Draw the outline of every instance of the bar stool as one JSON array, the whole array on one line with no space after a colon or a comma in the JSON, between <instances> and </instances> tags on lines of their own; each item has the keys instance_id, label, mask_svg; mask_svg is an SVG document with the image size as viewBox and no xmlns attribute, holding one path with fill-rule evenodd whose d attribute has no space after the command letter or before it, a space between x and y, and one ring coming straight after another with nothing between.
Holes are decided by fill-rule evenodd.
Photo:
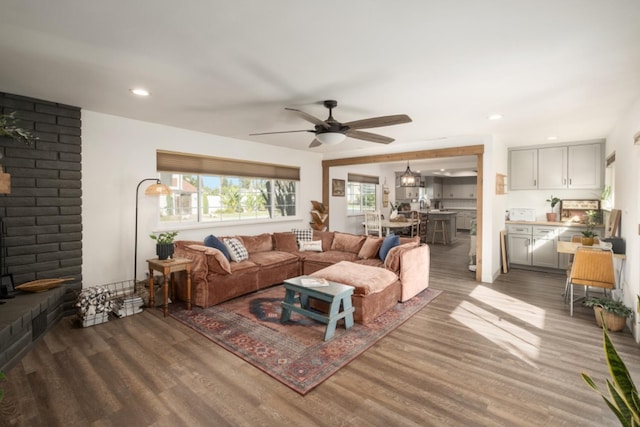
<instances>
[{"instance_id":1,"label":"bar stool","mask_svg":"<svg viewBox=\"0 0 640 427\"><path fill-rule=\"evenodd\" d=\"M439 232L442 238L442 242L445 246L447 243L447 238L446 227L448 220L444 219L434 219L433 222L433 231L432 244L434 244L436 239L436 236Z\"/></svg>"}]
</instances>

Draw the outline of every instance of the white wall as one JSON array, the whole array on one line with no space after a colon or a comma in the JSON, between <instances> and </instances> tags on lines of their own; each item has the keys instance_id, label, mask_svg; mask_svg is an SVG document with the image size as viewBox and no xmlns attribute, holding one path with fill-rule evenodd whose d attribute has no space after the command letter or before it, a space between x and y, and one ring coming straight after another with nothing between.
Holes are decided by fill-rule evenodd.
<instances>
[{"instance_id":1,"label":"white wall","mask_svg":"<svg viewBox=\"0 0 640 427\"><path fill-rule=\"evenodd\" d=\"M298 150L293 150L227 138L83 110L82 114L83 128L82 190L83 196L83 287L133 279L135 208L136 185L144 178L156 178L156 149L298 166L302 169L296 218L274 223L230 226L210 225L203 228L179 229L178 239L201 240L209 234L256 234L267 231L287 231L293 228L309 228L310 200L322 200L322 183L321 154ZM155 257L154 241L147 236L153 232L159 231L158 220L157 199L144 195L144 190L152 181L141 185L139 199L137 277L141 279L145 277L147 259Z\"/></svg>"},{"instance_id":2,"label":"white wall","mask_svg":"<svg viewBox=\"0 0 640 427\"><path fill-rule=\"evenodd\" d=\"M640 191L640 145L633 145L633 135L640 131L640 100L639 98L626 114L622 116L607 139L606 150L606 157L615 152L615 208L621 210L621 236L626 240L626 259L623 272L623 284L624 300L626 304L634 309L637 307L637 296L640 292L640 241L639 237L640 211L640 199L638 195ZM640 320L636 314L633 328L636 341L640 341Z\"/></svg>"}]
</instances>

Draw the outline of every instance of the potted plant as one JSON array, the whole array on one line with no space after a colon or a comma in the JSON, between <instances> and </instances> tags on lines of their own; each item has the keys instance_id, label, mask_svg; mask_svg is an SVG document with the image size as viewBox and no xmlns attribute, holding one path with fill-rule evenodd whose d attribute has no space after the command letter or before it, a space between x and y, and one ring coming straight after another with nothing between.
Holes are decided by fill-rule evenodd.
<instances>
[{"instance_id":1,"label":"potted plant","mask_svg":"<svg viewBox=\"0 0 640 427\"><path fill-rule=\"evenodd\" d=\"M640 425L640 406L638 403L640 400L637 389L631 376L624 362L617 352L609 335L606 327L602 327L604 348L606 360L611 378L606 380L606 387L608 395L601 391L591 377L585 372L580 373L583 379L593 390L599 393L609 408L616 416L622 426L635 426Z\"/></svg>"},{"instance_id":2,"label":"potted plant","mask_svg":"<svg viewBox=\"0 0 640 427\"><path fill-rule=\"evenodd\" d=\"M165 260L173 256L174 250L174 239L179 232L165 232L158 235L151 234L150 237L157 242L156 247L156 251L157 255L160 260Z\"/></svg>"},{"instance_id":3,"label":"potted plant","mask_svg":"<svg viewBox=\"0 0 640 427\"><path fill-rule=\"evenodd\" d=\"M602 319L604 316L605 324L610 331L615 332L623 330L626 323L626 318L632 316L633 311L621 301L606 297L589 297L584 300L583 304L588 307L593 307L597 325L602 327Z\"/></svg>"},{"instance_id":4,"label":"potted plant","mask_svg":"<svg viewBox=\"0 0 640 427\"><path fill-rule=\"evenodd\" d=\"M594 244L594 240L598 235L594 231L594 229L597 224L598 220L599 212L591 210L586 212L587 218L585 224L585 230L581 232L582 234L582 238L581 243L585 246L591 246Z\"/></svg>"},{"instance_id":5,"label":"potted plant","mask_svg":"<svg viewBox=\"0 0 640 427\"><path fill-rule=\"evenodd\" d=\"M551 222L555 222L557 219L556 214L554 211L555 206L560 202L560 199L551 195L549 199L545 200L550 204L551 210L552 211L546 214L547 218L547 221Z\"/></svg>"}]
</instances>

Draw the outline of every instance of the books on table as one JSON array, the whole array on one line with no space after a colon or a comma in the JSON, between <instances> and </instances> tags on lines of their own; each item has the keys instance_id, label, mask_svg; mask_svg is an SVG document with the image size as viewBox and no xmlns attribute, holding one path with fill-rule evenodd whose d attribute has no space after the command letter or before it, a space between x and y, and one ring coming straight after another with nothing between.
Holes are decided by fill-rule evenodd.
<instances>
[{"instance_id":1,"label":"books on table","mask_svg":"<svg viewBox=\"0 0 640 427\"><path fill-rule=\"evenodd\" d=\"M302 286L307 287L320 287L329 286L329 282L326 279L322 278L314 278L308 277L306 278L301 278L300 281Z\"/></svg>"}]
</instances>

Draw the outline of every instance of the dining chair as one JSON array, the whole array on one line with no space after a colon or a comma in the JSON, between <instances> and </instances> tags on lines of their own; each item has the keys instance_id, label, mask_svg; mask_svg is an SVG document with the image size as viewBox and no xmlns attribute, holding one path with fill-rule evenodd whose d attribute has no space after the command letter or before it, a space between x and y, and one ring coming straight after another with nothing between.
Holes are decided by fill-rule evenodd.
<instances>
[{"instance_id":1,"label":"dining chair","mask_svg":"<svg viewBox=\"0 0 640 427\"><path fill-rule=\"evenodd\" d=\"M382 237L382 230L381 215L380 211L366 211L364 214L365 235L376 234L380 237Z\"/></svg>"},{"instance_id":2,"label":"dining chair","mask_svg":"<svg viewBox=\"0 0 640 427\"><path fill-rule=\"evenodd\" d=\"M570 307L570 315L573 316L573 307L574 303L582 298L574 300L574 285L578 285L585 286L585 296L587 296L589 287L596 287L603 288L606 295L607 289L615 289L615 274L613 257L613 253L610 249L604 250L600 248L578 247L575 253L570 275L568 280L570 297L569 301Z\"/></svg>"},{"instance_id":3,"label":"dining chair","mask_svg":"<svg viewBox=\"0 0 640 427\"><path fill-rule=\"evenodd\" d=\"M569 279L571 272L573 262L574 258L574 254L570 254L568 258L568 262L566 271L566 275L567 279L566 280L565 289L563 295L566 304L569 298ZM582 235L571 235L571 243L581 243L582 239ZM594 244L599 244L599 238L594 238Z\"/></svg>"}]
</instances>

